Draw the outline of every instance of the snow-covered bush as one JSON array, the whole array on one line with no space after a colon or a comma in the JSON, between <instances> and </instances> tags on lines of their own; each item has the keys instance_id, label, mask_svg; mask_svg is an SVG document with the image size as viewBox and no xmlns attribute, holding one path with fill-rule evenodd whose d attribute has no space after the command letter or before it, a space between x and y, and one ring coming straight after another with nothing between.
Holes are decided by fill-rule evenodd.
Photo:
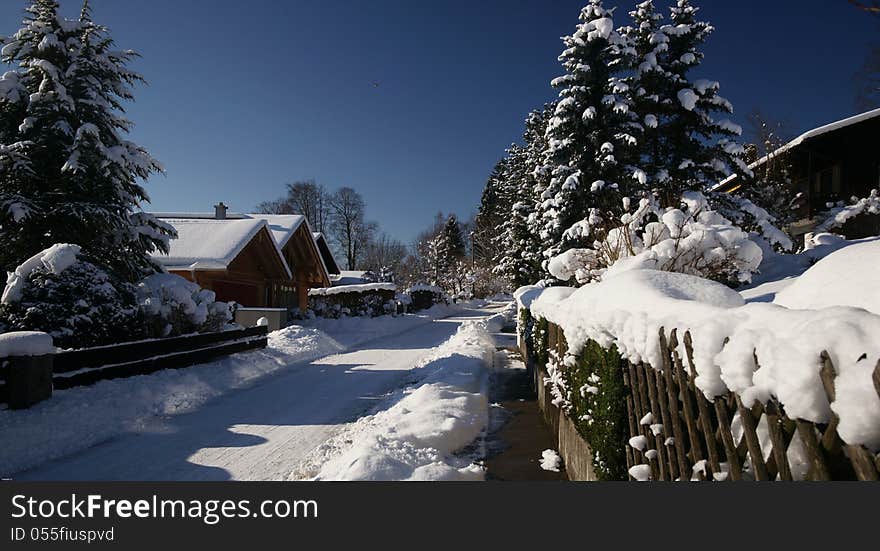
<instances>
[{"instance_id":1,"label":"snow-covered bush","mask_svg":"<svg viewBox=\"0 0 880 551\"><path fill-rule=\"evenodd\" d=\"M815 227L814 232L826 232L843 227L856 218L868 215L880 215L880 191L875 189L870 192L869 197L863 198L852 197L850 205L846 205L842 202L833 205L829 205L830 209L820 215L821 222ZM847 235L848 238L865 237L858 235Z\"/></svg>"},{"instance_id":2,"label":"snow-covered bush","mask_svg":"<svg viewBox=\"0 0 880 551\"><path fill-rule=\"evenodd\" d=\"M748 232L754 232L762 236L777 252L793 253L796 247L790 236L777 226L777 218L773 216L765 209L759 206L748 199L734 194L722 193L712 193L707 197L713 209L718 212L744 230Z\"/></svg>"},{"instance_id":3,"label":"snow-covered bush","mask_svg":"<svg viewBox=\"0 0 880 551\"><path fill-rule=\"evenodd\" d=\"M661 209L653 198L642 198L636 211L626 213L616 222L607 225L600 217L593 215L568 230L569 234L577 233L581 239L589 235L596 237L592 248L576 249L550 259L547 267L556 278L568 282L572 277L582 284L601 279L607 275L633 269L649 269L690 274L730 284L749 282L761 262L762 252L759 246L750 240L748 234L718 212L711 209L705 196L698 192L687 192L682 195L681 207Z\"/></svg>"},{"instance_id":4,"label":"snow-covered bush","mask_svg":"<svg viewBox=\"0 0 880 551\"><path fill-rule=\"evenodd\" d=\"M144 317L144 322L149 335L155 337L165 337L202 332L221 331L232 319L232 305L224 302L218 302L213 291L203 289L198 285L179 276L165 273L158 273L147 277L137 285L137 300Z\"/></svg>"},{"instance_id":5,"label":"snow-covered bush","mask_svg":"<svg viewBox=\"0 0 880 551\"><path fill-rule=\"evenodd\" d=\"M51 335L56 345L63 348L79 348L133 340L145 337L141 313L138 307L135 287L80 257L80 246L67 244L56 244L25 261L9 276L0 304L0 333L10 331L42 331Z\"/></svg>"},{"instance_id":6,"label":"snow-covered bush","mask_svg":"<svg viewBox=\"0 0 880 551\"><path fill-rule=\"evenodd\" d=\"M232 318L230 305L215 301L214 293L178 276L162 273L151 275L135 286L97 266L84 257L78 245L56 244L32 257L9 274L7 284L0 301L0 333L11 331L42 331L51 335L56 345L63 348L81 348L119 343L146 338L158 338L198 332L207 332L221 330Z\"/></svg>"}]
</instances>

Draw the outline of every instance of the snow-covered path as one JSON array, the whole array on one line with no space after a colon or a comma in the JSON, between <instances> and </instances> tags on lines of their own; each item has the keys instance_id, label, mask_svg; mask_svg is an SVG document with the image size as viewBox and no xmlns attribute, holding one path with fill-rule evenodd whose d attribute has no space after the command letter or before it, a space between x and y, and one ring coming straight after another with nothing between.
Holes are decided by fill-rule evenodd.
<instances>
[{"instance_id":1,"label":"snow-covered path","mask_svg":"<svg viewBox=\"0 0 880 551\"><path fill-rule=\"evenodd\" d=\"M401 334L371 341L348 352L325 357L266 378L254 386L230 393L191 413L167 418L146 430L128 434L15 476L17 480L285 480L308 453L332 436L343 426L370 410L378 400L405 382L408 374L429 351L453 335L464 320L486 317L494 310L465 310L455 316L421 326Z\"/></svg>"}]
</instances>

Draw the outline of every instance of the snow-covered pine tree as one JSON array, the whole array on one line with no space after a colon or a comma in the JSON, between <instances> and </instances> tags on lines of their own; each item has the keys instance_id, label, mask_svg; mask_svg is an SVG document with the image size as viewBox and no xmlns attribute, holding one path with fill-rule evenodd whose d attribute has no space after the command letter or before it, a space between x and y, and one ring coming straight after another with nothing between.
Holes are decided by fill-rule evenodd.
<instances>
[{"instance_id":1,"label":"snow-covered pine tree","mask_svg":"<svg viewBox=\"0 0 880 551\"><path fill-rule=\"evenodd\" d=\"M644 128L644 136L640 143L641 163L645 168L647 185L658 190L663 206L676 206L682 192L689 190L703 191L735 170L748 173L748 168L741 158L744 149L736 141L742 129L727 118L715 121L713 114L729 114L733 112L731 104L718 94L719 83L704 79L690 80L690 73L701 64L703 57L700 47L715 29L708 23L696 20L697 8L688 0L679 0L670 9L669 23L663 26L651 0L641 3L632 14L635 24L626 34L636 58L634 76L631 81L632 95L636 110Z\"/></svg>"},{"instance_id":2,"label":"snow-covered pine tree","mask_svg":"<svg viewBox=\"0 0 880 551\"><path fill-rule=\"evenodd\" d=\"M466 254L466 246L461 226L456 216L452 213L447 219L442 231L442 252L444 259L445 268L447 271L451 270L455 263L464 258Z\"/></svg>"},{"instance_id":3,"label":"snow-covered pine tree","mask_svg":"<svg viewBox=\"0 0 880 551\"><path fill-rule=\"evenodd\" d=\"M5 245L0 253L0 266L8 270L39 251L60 242L81 244L84 256L132 282L157 269L149 258L152 250L166 251L173 229L139 210L148 197L140 182L163 168L141 147L121 137L133 126L123 115L122 102L133 99L131 87L144 79L126 67L137 54L131 51L115 51L107 28L92 21L87 1L77 22L60 18L56 0L33 0L19 32L3 41L2 61L18 67L4 75L0 84L0 101L3 117L0 150L0 239Z\"/></svg>"},{"instance_id":4,"label":"snow-covered pine tree","mask_svg":"<svg viewBox=\"0 0 880 551\"><path fill-rule=\"evenodd\" d=\"M541 237L552 245L543 253L547 259L573 247L590 245L589 222L595 223L603 217L614 217L621 207L621 194L626 194L636 169L630 163L630 152L635 144L633 133L633 114L628 97L628 87L621 77L625 68L623 44L615 29L611 11L605 9L601 0L591 0L581 11L579 25L572 35L563 38L565 49L559 57L567 73L551 82L560 91L554 114L548 123L546 133L548 145L544 164L550 166L550 181L542 194L539 209L543 227Z\"/></svg>"},{"instance_id":5,"label":"snow-covered pine tree","mask_svg":"<svg viewBox=\"0 0 880 551\"><path fill-rule=\"evenodd\" d=\"M504 256L507 252L505 248L506 244L506 216L510 211L511 203L509 184L509 167L511 163L510 148L506 156L496 163L484 187L478 212L476 217L472 244L475 260L482 266L503 276L500 266L505 262Z\"/></svg>"},{"instance_id":6,"label":"snow-covered pine tree","mask_svg":"<svg viewBox=\"0 0 880 551\"><path fill-rule=\"evenodd\" d=\"M526 121L526 127L524 135L525 145L521 152L523 169L521 178L517 181L514 191L515 197L511 207L509 229L509 246L515 261L513 269L509 271L509 277L515 287L537 283L543 276L542 266L543 252L547 244L541 239L540 228L536 228L538 220L537 206L539 197L547 185L547 179L543 163L547 148L546 133L547 124L552 114L550 105L541 110L532 111Z\"/></svg>"}]
</instances>

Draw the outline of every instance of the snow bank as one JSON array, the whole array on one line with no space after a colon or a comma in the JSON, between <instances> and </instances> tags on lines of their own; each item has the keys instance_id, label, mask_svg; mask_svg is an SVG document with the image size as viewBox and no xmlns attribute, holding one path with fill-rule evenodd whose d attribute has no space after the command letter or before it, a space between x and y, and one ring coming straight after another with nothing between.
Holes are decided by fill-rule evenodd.
<instances>
[{"instance_id":1,"label":"snow bank","mask_svg":"<svg viewBox=\"0 0 880 551\"><path fill-rule=\"evenodd\" d=\"M359 293L382 290L391 291L397 291L396 285L392 283L366 283L368 284L350 285L345 285L323 288L309 289L309 296L328 296L347 293Z\"/></svg>"},{"instance_id":2,"label":"snow bank","mask_svg":"<svg viewBox=\"0 0 880 551\"><path fill-rule=\"evenodd\" d=\"M659 369L664 365L659 345L659 331L676 329L680 337L688 330L693 338L697 385L710 400L731 390L741 395L747 406L776 396L791 417L821 423L829 423L832 410L840 416L839 433L845 442L880 449L880 400L873 388L871 374L880 357L880 316L856 308L839 307L797 311L773 304L743 304L742 296L722 285L690 275L643 270L622 273L595 284L587 285L566 297L564 293L544 291L531 305L533 315L543 317L563 328L571 353L576 355L589 339L605 347L616 346L624 358L633 363L645 363ZM819 377L821 351L827 351L837 371L835 403L829 404ZM678 351L684 356L683 344Z\"/></svg>"},{"instance_id":3,"label":"snow bank","mask_svg":"<svg viewBox=\"0 0 880 551\"><path fill-rule=\"evenodd\" d=\"M325 463L316 480L478 480L483 478L482 468L463 458L453 455L477 439L488 424L488 402L487 398L488 368L491 364L495 348L485 321L463 323L454 336L434 350L421 368L428 375L417 385L405 390L389 408L361 419L352 425L349 436L353 443L350 448Z\"/></svg>"},{"instance_id":4,"label":"snow bank","mask_svg":"<svg viewBox=\"0 0 880 551\"><path fill-rule=\"evenodd\" d=\"M857 244L844 248L824 258L798 278L794 283L777 294L774 303L793 309L814 309L835 306L850 306L863 308L875 314L880 314L880 240Z\"/></svg>"},{"instance_id":5,"label":"snow bank","mask_svg":"<svg viewBox=\"0 0 880 551\"><path fill-rule=\"evenodd\" d=\"M53 353L55 349L52 338L48 333L29 331L20 331L0 334L0 358L18 356L38 356Z\"/></svg>"},{"instance_id":6,"label":"snow bank","mask_svg":"<svg viewBox=\"0 0 880 551\"><path fill-rule=\"evenodd\" d=\"M292 326L269 334L269 344L267 349L232 355L213 362L178 370L167 370L144 376L102 381L90 386L55 391L53 397L26 410L0 410L0 476L8 476L50 460L77 452L124 433L143 430L154 422L155 418L193 411L208 401L232 390L252 384L261 378L286 369L308 367L305 363L330 354L334 354L379 337L399 333L451 313L450 308L413 315L370 319L382 329L367 329L360 319L327 320L318 327Z\"/></svg>"},{"instance_id":7,"label":"snow bank","mask_svg":"<svg viewBox=\"0 0 880 551\"><path fill-rule=\"evenodd\" d=\"M36 270L42 268L49 272L58 275L76 262L81 249L78 245L64 244L55 244L30 258L16 268L14 272L9 273L6 285L0 303L6 304L19 301L29 276Z\"/></svg>"}]
</instances>

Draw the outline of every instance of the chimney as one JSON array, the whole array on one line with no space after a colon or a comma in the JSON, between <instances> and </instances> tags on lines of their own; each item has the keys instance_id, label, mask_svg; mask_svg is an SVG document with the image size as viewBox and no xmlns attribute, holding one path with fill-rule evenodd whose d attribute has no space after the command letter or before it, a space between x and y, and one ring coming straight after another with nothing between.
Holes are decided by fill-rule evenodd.
<instances>
[{"instance_id":1,"label":"chimney","mask_svg":"<svg viewBox=\"0 0 880 551\"><path fill-rule=\"evenodd\" d=\"M222 202L221 202L214 206L215 212L215 219L220 220L225 220L227 216L227 206Z\"/></svg>"}]
</instances>

